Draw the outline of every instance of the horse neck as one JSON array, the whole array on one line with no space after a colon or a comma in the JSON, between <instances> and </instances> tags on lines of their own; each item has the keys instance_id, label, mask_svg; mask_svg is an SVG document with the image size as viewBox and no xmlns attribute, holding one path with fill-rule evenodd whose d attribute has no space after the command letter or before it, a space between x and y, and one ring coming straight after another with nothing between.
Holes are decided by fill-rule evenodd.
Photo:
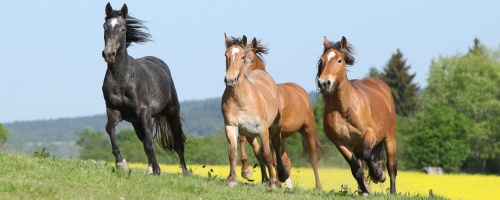
<instances>
[{"instance_id":1,"label":"horse neck","mask_svg":"<svg viewBox=\"0 0 500 200\"><path fill-rule=\"evenodd\" d=\"M348 112L346 111L353 106L353 99L355 94L354 92L354 88L353 86L347 78L347 76L345 72L344 73L344 74L338 77L342 77L341 80L336 87L334 92L330 95L328 99L332 104L336 110L342 113Z\"/></svg>"},{"instance_id":2,"label":"horse neck","mask_svg":"<svg viewBox=\"0 0 500 200\"><path fill-rule=\"evenodd\" d=\"M255 59L255 61L253 65L252 65L250 70L250 67L248 71L260 69L261 70L266 71L265 64L261 59L257 57L257 59Z\"/></svg>"},{"instance_id":3,"label":"horse neck","mask_svg":"<svg viewBox=\"0 0 500 200\"><path fill-rule=\"evenodd\" d=\"M130 63L132 59L133 58L128 55L127 49L124 45L118 52L117 50L117 54L113 63L108 63L108 71L110 71L114 76L115 77L125 77L127 74L130 67L129 63Z\"/></svg>"},{"instance_id":4,"label":"horse neck","mask_svg":"<svg viewBox=\"0 0 500 200\"><path fill-rule=\"evenodd\" d=\"M248 80L244 72L240 72L240 75L237 81L237 83L235 87L230 88L229 92L230 96L238 101L244 101L248 98L245 98L251 93L250 90L252 90L250 81Z\"/></svg>"}]
</instances>

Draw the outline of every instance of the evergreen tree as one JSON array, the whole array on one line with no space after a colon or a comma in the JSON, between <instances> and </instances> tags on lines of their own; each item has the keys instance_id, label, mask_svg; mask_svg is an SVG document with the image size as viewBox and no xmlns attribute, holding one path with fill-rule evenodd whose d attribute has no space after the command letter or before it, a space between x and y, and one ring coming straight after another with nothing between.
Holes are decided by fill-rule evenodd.
<instances>
[{"instance_id":1,"label":"evergreen tree","mask_svg":"<svg viewBox=\"0 0 500 200\"><path fill-rule=\"evenodd\" d=\"M391 89L395 104L397 114L403 116L409 116L413 114L418 108L417 93L419 89L419 86L412 82L416 74L409 74L410 66L407 65L402 53L398 48L396 52L391 58L384 69L381 79L387 83Z\"/></svg>"},{"instance_id":2,"label":"evergreen tree","mask_svg":"<svg viewBox=\"0 0 500 200\"><path fill-rule=\"evenodd\" d=\"M481 44L478 38L476 37L474 40L474 45L471 49L470 47L469 50L468 55L481 56L487 56L487 51L485 46Z\"/></svg>"},{"instance_id":3,"label":"evergreen tree","mask_svg":"<svg viewBox=\"0 0 500 200\"><path fill-rule=\"evenodd\" d=\"M0 149L2 149L4 145L8 140L8 131L4 128L2 124L0 122Z\"/></svg>"},{"instance_id":4,"label":"evergreen tree","mask_svg":"<svg viewBox=\"0 0 500 200\"><path fill-rule=\"evenodd\" d=\"M369 70L369 74L368 72L367 77L371 77L375 78L382 79L383 75L381 72L376 69L378 68L372 67Z\"/></svg>"}]
</instances>

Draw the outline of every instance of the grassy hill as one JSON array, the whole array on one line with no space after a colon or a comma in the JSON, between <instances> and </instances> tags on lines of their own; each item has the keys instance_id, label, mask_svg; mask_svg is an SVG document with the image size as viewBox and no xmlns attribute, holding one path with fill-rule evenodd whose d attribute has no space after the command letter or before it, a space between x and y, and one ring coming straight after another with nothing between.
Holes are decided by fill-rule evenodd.
<instances>
[{"instance_id":1,"label":"grassy hill","mask_svg":"<svg viewBox=\"0 0 500 200\"><path fill-rule=\"evenodd\" d=\"M241 184L234 188L228 188L223 179L193 175L184 177L179 174L163 173L159 176L146 176L143 169L133 169L128 172L117 170L110 164L74 159L43 157L4 152L0 151L0 195L0 199L353 199L352 193L346 193L342 191L333 191L317 192L313 190L296 188L291 191L279 188L273 189L258 184L254 185ZM421 196L374 194L367 199L429 199Z\"/></svg>"}]
</instances>

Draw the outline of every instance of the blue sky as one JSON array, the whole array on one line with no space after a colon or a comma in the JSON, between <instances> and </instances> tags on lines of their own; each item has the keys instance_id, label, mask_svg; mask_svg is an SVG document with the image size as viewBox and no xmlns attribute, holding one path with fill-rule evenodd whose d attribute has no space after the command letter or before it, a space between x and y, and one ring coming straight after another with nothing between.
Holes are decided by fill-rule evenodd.
<instances>
[{"instance_id":1,"label":"blue sky","mask_svg":"<svg viewBox=\"0 0 500 200\"><path fill-rule=\"evenodd\" d=\"M413 73L417 73L415 80L420 86L427 86L426 80L431 60L443 56L465 53L472 44L474 37L478 37L482 43L491 48L497 48L500 43L499 9L500 1L366 1L205 1L111 1L113 8L118 10L125 2L132 16L147 21L146 25L153 37L154 42L129 47L129 54L135 58L151 55L162 59L170 66L180 101L220 97L225 87L223 80L225 74L224 41L224 32L231 36L256 37L269 44L270 52L265 58L269 72L277 82L296 82L308 91L315 91L316 62L322 52L323 35L336 42L343 36L356 47L356 63L347 75L350 79L363 78L371 67L382 69L398 47L402 51ZM102 25L104 21L106 1L35 1L31 2L17 1L7 1L0 8L0 16L3 20L0 30L0 123L19 121L84 116L106 113L101 88L107 65L101 56L104 46Z\"/></svg>"}]
</instances>

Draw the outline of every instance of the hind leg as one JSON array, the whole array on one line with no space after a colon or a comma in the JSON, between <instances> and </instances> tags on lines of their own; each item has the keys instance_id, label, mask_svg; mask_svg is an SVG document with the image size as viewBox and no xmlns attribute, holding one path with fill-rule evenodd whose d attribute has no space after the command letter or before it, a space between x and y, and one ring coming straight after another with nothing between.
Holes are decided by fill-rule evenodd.
<instances>
[{"instance_id":1,"label":"hind leg","mask_svg":"<svg viewBox=\"0 0 500 200\"><path fill-rule=\"evenodd\" d=\"M314 121L311 122L314 123L309 126L305 126L304 128L305 129L300 131L302 138L302 143L304 147L304 151L307 152L308 156L308 160L310 163L313 169L314 174L316 183L315 187L317 191L322 191L322 185L319 178L318 167L319 158L317 150L322 147L318 147L319 140L318 140L315 126Z\"/></svg>"},{"instance_id":2,"label":"hind leg","mask_svg":"<svg viewBox=\"0 0 500 200\"><path fill-rule=\"evenodd\" d=\"M241 172L241 176L245 179L249 179L252 175L253 172L248 163L248 158L246 152L246 144L247 138L244 136L239 136L240 147L241 155L241 161L242 165ZM248 142L251 144L249 140Z\"/></svg>"},{"instance_id":3,"label":"hind leg","mask_svg":"<svg viewBox=\"0 0 500 200\"><path fill-rule=\"evenodd\" d=\"M175 151L178 155L183 175L185 176L189 175L185 161L184 153L185 147L185 142L186 138L183 132L182 128L182 124L179 113L179 109L174 109L172 108L166 117L167 117L168 123L171 130L173 134L174 145L174 149Z\"/></svg>"},{"instance_id":4,"label":"hind leg","mask_svg":"<svg viewBox=\"0 0 500 200\"><path fill-rule=\"evenodd\" d=\"M267 184L265 183L270 183L270 181L267 175L266 166L263 155L263 150L256 137L246 137L247 141L252 145L253 149L255 155L258 160L260 166L262 178L262 183Z\"/></svg>"},{"instance_id":5,"label":"hind leg","mask_svg":"<svg viewBox=\"0 0 500 200\"><path fill-rule=\"evenodd\" d=\"M112 152L116 159L116 163L115 161L116 166L121 168L124 170L128 170L129 168L127 163L125 159L122 158L119 147L117 146L115 134L115 128L116 126L122 119L121 113L117 110L112 110L114 109L107 108L107 116L108 120L106 126L106 131L109 135L112 147Z\"/></svg>"},{"instance_id":6,"label":"hind leg","mask_svg":"<svg viewBox=\"0 0 500 200\"><path fill-rule=\"evenodd\" d=\"M396 194L396 182L397 170L396 149L396 140L395 136L396 132L396 127L393 127L389 132L389 133L385 140L385 145L387 157L387 167L390 179L390 193L392 194Z\"/></svg>"}]
</instances>

